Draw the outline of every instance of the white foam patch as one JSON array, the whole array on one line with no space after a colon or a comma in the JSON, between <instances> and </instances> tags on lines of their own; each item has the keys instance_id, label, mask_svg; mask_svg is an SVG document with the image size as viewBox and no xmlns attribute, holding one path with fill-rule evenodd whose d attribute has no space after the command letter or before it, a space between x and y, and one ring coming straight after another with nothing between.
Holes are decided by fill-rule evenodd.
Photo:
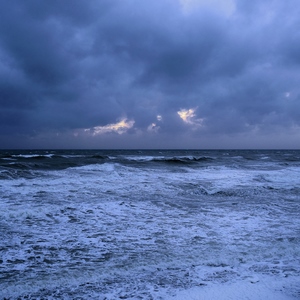
<instances>
[{"instance_id":1,"label":"white foam patch","mask_svg":"<svg viewBox=\"0 0 300 300\"><path fill-rule=\"evenodd\" d=\"M168 297L167 300L181 300L185 299L194 300L260 300L294 300L298 298L284 294L282 291L275 291L270 287L271 283L260 282L256 279L251 279L251 278L247 281L240 281L232 283L210 285L210 286L199 287L195 287L188 290L181 291L174 297Z\"/></svg>"},{"instance_id":2,"label":"white foam patch","mask_svg":"<svg viewBox=\"0 0 300 300\"><path fill-rule=\"evenodd\" d=\"M52 289L43 298L54 297L57 290L62 289L67 296L75 288L77 297L87 298L90 289L95 295L107 295L107 299L129 298L166 298L171 295L177 299L290 299L284 295L299 296L300 287L296 285L300 273L299 250L299 195L271 194L246 194L247 190L271 185L275 188L297 187L299 180L299 167L269 170L244 170L221 167L204 167L197 169L176 166L168 169L158 168L137 168L108 163L54 171L39 171L39 176L33 179L1 180L0 229L3 240L1 269L11 273L12 281L0 281L3 296L11 297L33 292L42 293L42 289ZM235 190L240 189L244 193L232 196L214 196L215 191ZM17 287L13 281L20 277L23 281Z\"/></svg>"},{"instance_id":3,"label":"white foam patch","mask_svg":"<svg viewBox=\"0 0 300 300\"><path fill-rule=\"evenodd\" d=\"M132 155L128 156L124 156L127 160L131 161L144 162L148 162L153 160L154 159L163 159L166 157L162 156L137 156Z\"/></svg>"}]
</instances>

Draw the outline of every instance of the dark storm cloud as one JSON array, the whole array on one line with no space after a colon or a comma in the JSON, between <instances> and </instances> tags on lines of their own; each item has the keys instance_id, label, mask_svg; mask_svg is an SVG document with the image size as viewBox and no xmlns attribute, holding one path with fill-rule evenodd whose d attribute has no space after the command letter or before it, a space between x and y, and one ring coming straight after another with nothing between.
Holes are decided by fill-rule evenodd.
<instances>
[{"instance_id":1,"label":"dark storm cloud","mask_svg":"<svg viewBox=\"0 0 300 300\"><path fill-rule=\"evenodd\" d=\"M2 146L15 135L25 141L27 136L31 138L70 135L65 139L72 146L72 134L84 134L86 128L95 133L94 127L115 124L121 120L130 120L135 122L122 137L116 134L109 138L110 145L121 145L111 140L119 139L127 148L126 139L134 144L134 138L143 140L144 136L160 146L160 139L166 141L172 146L172 136L188 135L195 138L210 138L245 133L266 134L294 130L300 126L299 82L300 76L300 23L299 18L300 6L296 0L280 1L273 0L263 1L188 0L184 1L137 1L133 0L117 1L12 1L0 1L0 132ZM185 120L181 119L177 111L192 109L194 115ZM87 145L95 145L91 140L99 138L94 135L79 140ZM44 146L44 142L39 138L34 146Z\"/></svg>"}]
</instances>

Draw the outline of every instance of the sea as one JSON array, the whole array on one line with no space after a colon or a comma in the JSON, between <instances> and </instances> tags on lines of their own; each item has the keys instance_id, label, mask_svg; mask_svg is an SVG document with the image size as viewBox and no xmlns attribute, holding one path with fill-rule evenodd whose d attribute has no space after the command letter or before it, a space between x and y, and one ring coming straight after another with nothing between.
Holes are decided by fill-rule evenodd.
<instances>
[{"instance_id":1,"label":"sea","mask_svg":"<svg viewBox=\"0 0 300 300\"><path fill-rule=\"evenodd\" d=\"M0 299L270 299L266 295L271 295L275 299L300 299L300 150L13 150L1 150L0 155Z\"/></svg>"}]
</instances>

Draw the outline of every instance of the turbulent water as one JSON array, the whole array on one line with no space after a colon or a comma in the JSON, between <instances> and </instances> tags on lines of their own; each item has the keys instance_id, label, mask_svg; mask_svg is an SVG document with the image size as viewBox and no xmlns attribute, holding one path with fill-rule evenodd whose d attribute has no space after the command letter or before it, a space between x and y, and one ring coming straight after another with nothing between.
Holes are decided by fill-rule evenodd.
<instances>
[{"instance_id":1,"label":"turbulent water","mask_svg":"<svg viewBox=\"0 0 300 300\"><path fill-rule=\"evenodd\" d=\"M297 299L300 295L300 151L103 151L0 151L0 298L16 299L163 299L170 298L181 291L196 287L200 288L245 280L270 282L272 288Z\"/></svg>"}]
</instances>

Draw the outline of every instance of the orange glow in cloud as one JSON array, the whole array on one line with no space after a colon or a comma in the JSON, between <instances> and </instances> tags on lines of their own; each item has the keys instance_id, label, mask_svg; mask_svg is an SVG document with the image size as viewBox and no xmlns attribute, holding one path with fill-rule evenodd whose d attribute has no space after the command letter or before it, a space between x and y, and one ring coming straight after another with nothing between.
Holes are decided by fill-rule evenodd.
<instances>
[{"instance_id":1,"label":"orange glow in cloud","mask_svg":"<svg viewBox=\"0 0 300 300\"><path fill-rule=\"evenodd\" d=\"M97 126L89 129L85 129L86 132L91 132L93 136L94 135L98 135L107 133L111 132L115 132L119 134L121 134L125 133L128 129L132 128L135 122L136 121L130 120L128 120L125 118L116 123L110 124L103 126Z\"/></svg>"}]
</instances>

